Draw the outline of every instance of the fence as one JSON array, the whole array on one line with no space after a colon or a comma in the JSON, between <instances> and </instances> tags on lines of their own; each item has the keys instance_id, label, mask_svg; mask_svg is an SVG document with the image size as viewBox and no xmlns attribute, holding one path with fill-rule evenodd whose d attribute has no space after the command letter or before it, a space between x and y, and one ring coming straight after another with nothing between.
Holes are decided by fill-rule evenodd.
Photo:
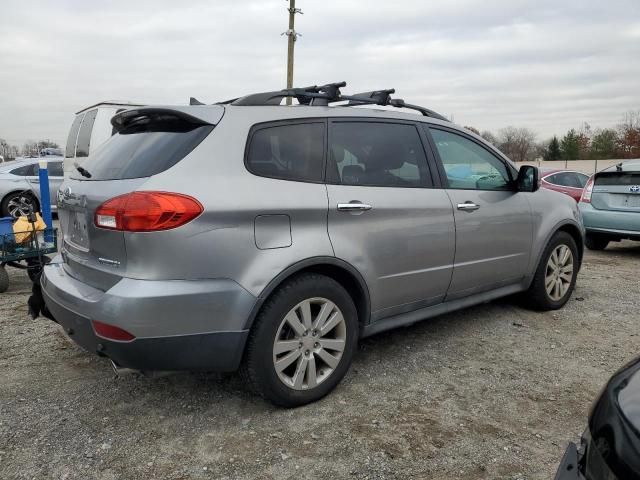
<instances>
[{"instance_id":1,"label":"fence","mask_svg":"<svg viewBox=\"0 0 640 480\"><path fill-rule=\"evenodd\" d=\"M534 165L542 169L548 170L555 169L568 169L578 171L589 175L608 167L629 160L615 159L608 159L604 160L570 160L548 161L539 160L530 162L516 162L516 166L527 165Z\"/></svg>"}]
</instances>

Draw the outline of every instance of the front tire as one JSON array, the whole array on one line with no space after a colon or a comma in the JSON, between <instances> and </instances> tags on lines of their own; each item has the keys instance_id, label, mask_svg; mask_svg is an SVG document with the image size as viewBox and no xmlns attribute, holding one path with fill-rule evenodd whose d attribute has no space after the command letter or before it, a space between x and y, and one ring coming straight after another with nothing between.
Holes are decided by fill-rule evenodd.
<instances>
[{"instance_id":1,"label":"front tire","mask_svg":"<svg viewBox=\"0 0 640 480\"><path fill-rule=\"evenodd\" d=\"M344 288L334 280L323 275L309 273L300 275L286 282L268 299L257 317L248 340L245 367L249 380L257 392L272 403L285 407L295 407L318 400L334 389L348 371L357 346L358 334L357 312L353 301Z\"/></svg>"},{"instance_id":2,"label":"front tire","mask_svg":"<svg viewBox=\"0 0 640 480\"><path fill-rule=\"evenodd\" d=\"M609 245L610 240L606 237L602 235L592 234L587 234L585 241L585 246L590 250L598 251L603 250Z\"/></svg>"},{"instance_id":3,"label":"front tire","mask_svg":"<svg viewBox=\"0 0 640 480\"><path fill-rule=\"evenodd\" d=\"M567 303L575 286L579 265L579 258L576 243L572 236L562 231L556 233L545 248L531 285L525 295L526 300L530 307L537 310L554 310L562 307Z\"/></svg>"}]
</instances>

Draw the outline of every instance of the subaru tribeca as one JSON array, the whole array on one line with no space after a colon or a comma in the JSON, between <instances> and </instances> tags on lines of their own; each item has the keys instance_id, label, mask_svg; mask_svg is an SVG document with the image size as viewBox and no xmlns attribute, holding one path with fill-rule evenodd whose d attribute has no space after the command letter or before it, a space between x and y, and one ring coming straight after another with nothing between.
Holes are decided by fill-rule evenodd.
<instances>
[{"instance_id":1,"label":"subaru tribeca","mask_svg":"<svg viewBox=\"0 0 640 480\"><path fill-rule=\"evenodd\" d=\"M360 338L464 307L521 292L534 309L562 308L572 293L582 258L583 228L575 200L556 192L540 189L537 168L528 166L517 170L505 155L476 135L453 124L431 110L392 99L393 89L346 96L339 91L343 83L251 95L213 105L134 108L115 115L111 121L117 133L90 156L61 187L58 202L63 241L61 257L46 268L41 282L48 312L84 349L109 358L118 366L142 370L236 370L241 366L258 392L277 405L294 406L317 400L333 389L347 372ZM283 97L296 97L298 106L279 106ZM392 105L396 110L370 108L366 105Z\"/></svg>"}]
</instances>

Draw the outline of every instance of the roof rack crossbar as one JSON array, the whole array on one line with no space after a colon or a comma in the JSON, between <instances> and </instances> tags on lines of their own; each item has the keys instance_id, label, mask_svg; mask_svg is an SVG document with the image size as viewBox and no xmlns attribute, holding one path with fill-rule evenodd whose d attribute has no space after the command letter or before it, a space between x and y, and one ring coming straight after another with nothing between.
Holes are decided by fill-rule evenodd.
<instances>
[{"instance_id":1,"label":"roof rack crossbar","mask_svg":"<svg viewBox=\"0 0 640 480\"><path fill-rule=\"evenodd\" d=\"M391 98L391 94L396 93L394 88L359 93L352 95L342 95L339 89L347 85L345 81L318 86L314 85L309 87L285 89L277 91L257 93L220 103L241 106L256 106L279 105L284 97L295 97L301 105L326 106L333 103L348 101L347 106L368 105L392 106L398 108L405 108L415 110L426 116L449 122L447 118L430 109L416 105L406 103L403 99Z\"/></svg>"},{"instance_id":2,"label":"roof rack crossbar","mask_svg":"<svg viewBox=\"0 0 640 480\"><path fill-rule=\"evenodd\" d=\"M342 100L349 100L351 105L351 103L355 104L359 102L369 103L374 103L378 105L387 105L391 99L390 95L395 93L395 88L390 89L366 92L359 93L348 96L342 96Z\"/></svg>"},{"instance_id":3,"label":"roof rack crossbar","mask_svg":"<svg viewBox=\"0 0 640 480\"><path fill-rule=\"evenodd\" d=\"M301 105L326 105L331 101L340 96L340 87L347 86L345 81L318 86L316 85L300 88L284 89L279 91L265 92L248 95L237 99L231 102L233 105L248 106L273 105L279 105L284 97L295 97Z\"/></svg>"}]
</instances>

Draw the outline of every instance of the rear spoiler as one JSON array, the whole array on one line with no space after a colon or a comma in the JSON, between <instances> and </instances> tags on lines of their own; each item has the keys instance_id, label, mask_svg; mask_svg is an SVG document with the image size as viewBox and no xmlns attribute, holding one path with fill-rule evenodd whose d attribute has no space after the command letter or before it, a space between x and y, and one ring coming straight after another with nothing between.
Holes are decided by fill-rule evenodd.
<instances>
[{"instance_id":1,"label":"rear spoiler","mask_svg":"<svg viewBox=\"0 0 640 480\"><path fill-rule=\"evenodd\" d=\"M130 127L147 125L153 123L184 123L196 126L215 125L222 117L224 111L223 107L211 107L201 108L192 112L183 107L148 107L128 109L117 114L112 117L111 122L115 132L120 132Z\"/></svg>"}]
</instances>

